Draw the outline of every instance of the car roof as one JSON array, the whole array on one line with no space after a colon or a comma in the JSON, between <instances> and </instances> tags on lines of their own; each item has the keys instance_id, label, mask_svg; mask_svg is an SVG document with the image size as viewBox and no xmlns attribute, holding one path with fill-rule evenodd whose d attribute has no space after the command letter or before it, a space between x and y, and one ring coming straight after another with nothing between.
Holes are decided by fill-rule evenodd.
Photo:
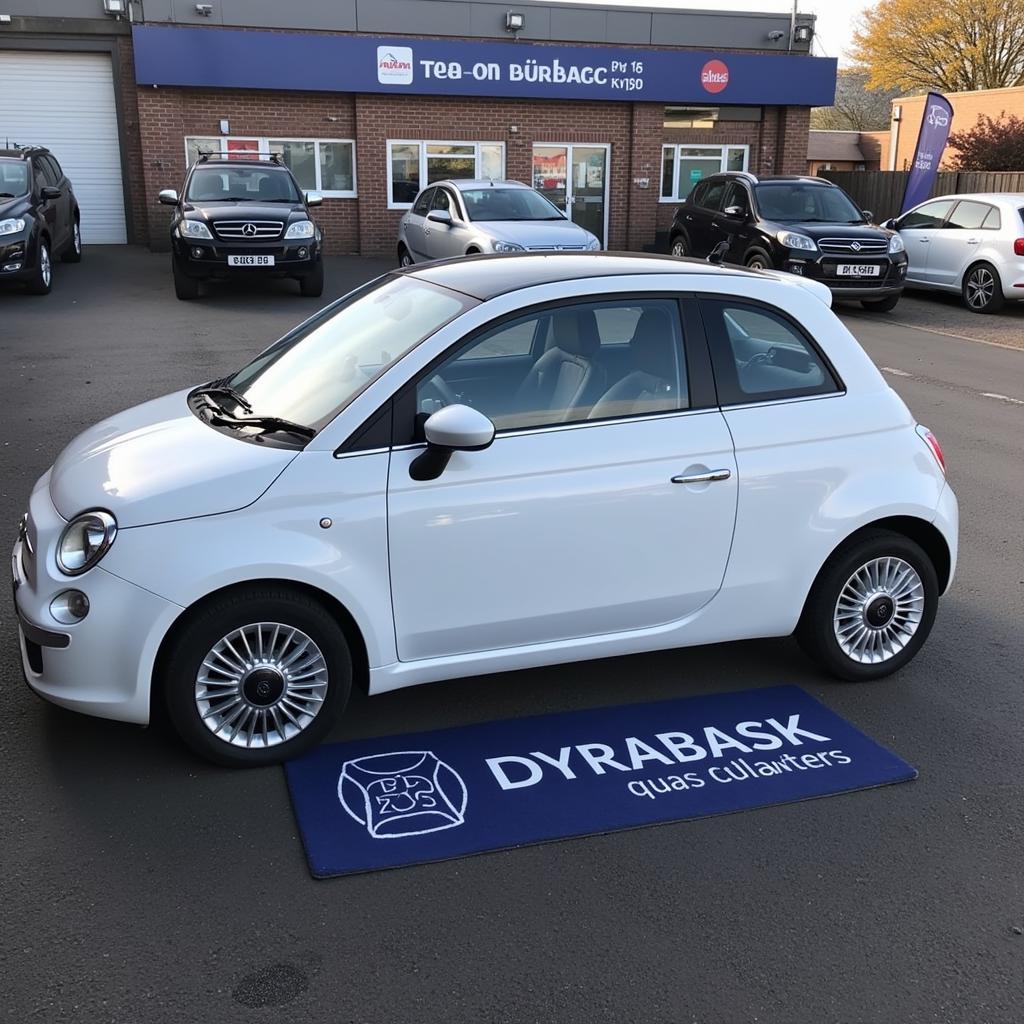
<instances>
[{"instance_id":1,"label":"car roof","mask_svg":"<svg viewBox=\"0 0 1024 1024\"><path fill-rule=\"evenodd\" d=\"M975 200L985 202L996 202L1003 201L1018 204L1024 204L1024 193L1001 192L985 193L947 194L932 197L922 202L929 202L945 200Z\"/></svg>"},{"instance_id":2,"label":"car roof","mask_svg":"<svg viewBox=\"0 0 1024 1024\"><path fill-rule=\"evenodd\" d=\"M706 276L742 278L776 276L762 272L710 264L704 261L667 256L629 253L589 253L539 252L519 254L488 254L459 257L406 268L393 273L414 277L486 301L499 295L548 283L609 277L678 274L684 287L698 287L697 278Z\"/></svg>"},{"instance_id":3,"label":"car roof","mask_svg":"<svg viewBox=\"0 0 1024 1024\"><path fill-rule=\"evenodd\" d=\"M30 147L16 148L12 147L0 149L0 158L26 160L36 154L48 154L49 150L43 147Z\"/></svg>"},{"instance_id":4,"label":"car roof","mask_svg":"<svg viewBox=\"0 0 1024 1024\"><path fill-rule=\"evenodd\" d=\"M449 179L432 183L433 185L446 184L461 190L476 188L498 187L505 188L531 190L530 186L518 181L501 179Z\"/></svg>"}]
</instances>

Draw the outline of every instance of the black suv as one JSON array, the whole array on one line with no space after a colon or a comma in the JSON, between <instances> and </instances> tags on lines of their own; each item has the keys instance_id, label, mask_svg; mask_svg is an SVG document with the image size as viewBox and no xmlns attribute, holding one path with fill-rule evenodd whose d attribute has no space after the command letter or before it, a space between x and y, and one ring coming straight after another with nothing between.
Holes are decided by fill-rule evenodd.
<instances>
[{"instance_id":1,"label":"black suv","mask_svg":"<svg viewBox=\"0 0 1024 1024\"><path fill-rule=\"evenodd\" d=\"M203 154L188 170L181 196L172 190L160 191L159 202L175 207L170 229L175 293L180 300L197 298L201 281L253 274L297 278L303 296L319 297L323 291L322 232L309 216L309 208L323 202L319 193L303 194L290 170L277 161Z\"/></svg>"},{"instance_id":2,"label":"black suv","mask_svg":"<svg viewBox=\"0 0 1024 1024\"><path fill-rule=\"evenodd\" d=\"M714 174L698 183L675 213L669 240L670 252L676 256L706 257L723 242L729 247L718 250L726 262L758 269L777 269L799 274L825 283L837 299L858 300L869 310L884 312L895 308L904 286L908 261L899 234L872 224L872 213L860 209L841 188L824 179L805 176L757 176L743 172Z\"/></svg>"},{"instance_id":3,"label":"black suv","mask_svg":"<svg viewBox=\"0 0 1024 1024\"><path fill-rule=\"evenodd\" d=\"M47 149L39 147L0 148L0 280L24 280L30 293L44 295L51 291L53 260L57 255L67 262L79 262L82 254L79 207L70 183L57 161Z\"/></svg>"}]
</instances>

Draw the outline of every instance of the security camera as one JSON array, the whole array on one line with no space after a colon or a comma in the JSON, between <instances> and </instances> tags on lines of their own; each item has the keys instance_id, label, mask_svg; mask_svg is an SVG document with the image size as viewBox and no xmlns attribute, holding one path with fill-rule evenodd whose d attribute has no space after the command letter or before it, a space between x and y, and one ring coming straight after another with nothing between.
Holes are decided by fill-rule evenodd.
<instances>
[{"instance_id":1,"label":"security camera","mask_svg":"<svg viewBox=\"0 0 1024 1024\"><path fill-rule=\"evenodd\" d=\"M767 37L770 41L777 42L781 40L785 37L785 32L781 30L773 30L769 32Z\"/></svg>"},{"instance_id":2,"label":"security camera","mask_svg":"<svg viewBox=\"0 0 1024 1024\"><path fill-rule=\"evenodd\" d=\"M213 8L212 4L200 3L195 3L195 9L198 14L205 17L210 17L213 12Z\"/></svg>"}]
</instances>

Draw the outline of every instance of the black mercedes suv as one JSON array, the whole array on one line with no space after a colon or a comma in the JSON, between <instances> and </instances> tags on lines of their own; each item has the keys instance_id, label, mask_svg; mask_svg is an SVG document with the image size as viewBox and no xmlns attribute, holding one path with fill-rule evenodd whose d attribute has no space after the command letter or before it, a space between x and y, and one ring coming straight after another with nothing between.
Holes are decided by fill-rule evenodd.
<instances>
[{"instance_id":1,"label":"black mercedes suv","mask_svg":"<svg viewBox=\"0 0 1024 1024\"><path fill-rule=\"evenodd\" d=\"M53 154L43 147L0 148L0 282L7 280L23 281L31 294L45 295L51 291L54 259L59 256L66 262L79 262L82 255L79 206L70 183Z\"/></svg>"},{"instance_id":2,"label":"black mercedes suv","mask_svg":"<svg viewBox=\"0 0 1024 1024\"><path fill-rule=\"evenodd\" d=\"M288 277L298 280L302 296L318 297L323 293L322 231L309 216L309 208L323 202L319 193L303 193L289 169L275 159L202 154L188 170L181 195L170 189L160 191L159 202L175 207L170 227L174 291L180 300L197 298L202 281L245 275Z\"/></svg>"},{"instance_id":3,"label":"black mercedes suv","mask_svg":"<svg viewBox=\"0 0 1024 1024\"><path fill-rule=\"evenodd\" d=\"M868 310L884 312L895 308L904 287L907 259L899 233L873 225L871 212L861 210L841 188L824 179L806 176L757 176L742 171L714 174L699 182L675 213L669 237L670 252L676 256L706 257L724 242L718 252L726 262L758 269L779 269L818 280L828 286L836 299L859 301Z\"/></svg>"}]
</instances>

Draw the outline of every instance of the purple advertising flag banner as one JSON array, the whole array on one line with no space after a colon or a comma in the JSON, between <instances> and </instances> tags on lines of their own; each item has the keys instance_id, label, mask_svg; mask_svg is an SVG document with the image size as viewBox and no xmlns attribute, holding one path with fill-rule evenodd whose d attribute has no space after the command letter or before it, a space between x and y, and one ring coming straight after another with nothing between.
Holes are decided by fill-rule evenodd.
<instances>
[{"instance_id":1,"label":"purple advertising flag banner","mask_svg":"<svg viewBox=\"0 0 1024 1024\"><path fill-rule=\"evenodd\" d=\"M942 155L949 135L953 117L952 107L945 97L936 93L927 93L923 116L913 163L909 175L900 214L904 213L928 199L936 179Z\"/></svg>"}]
</instances>

